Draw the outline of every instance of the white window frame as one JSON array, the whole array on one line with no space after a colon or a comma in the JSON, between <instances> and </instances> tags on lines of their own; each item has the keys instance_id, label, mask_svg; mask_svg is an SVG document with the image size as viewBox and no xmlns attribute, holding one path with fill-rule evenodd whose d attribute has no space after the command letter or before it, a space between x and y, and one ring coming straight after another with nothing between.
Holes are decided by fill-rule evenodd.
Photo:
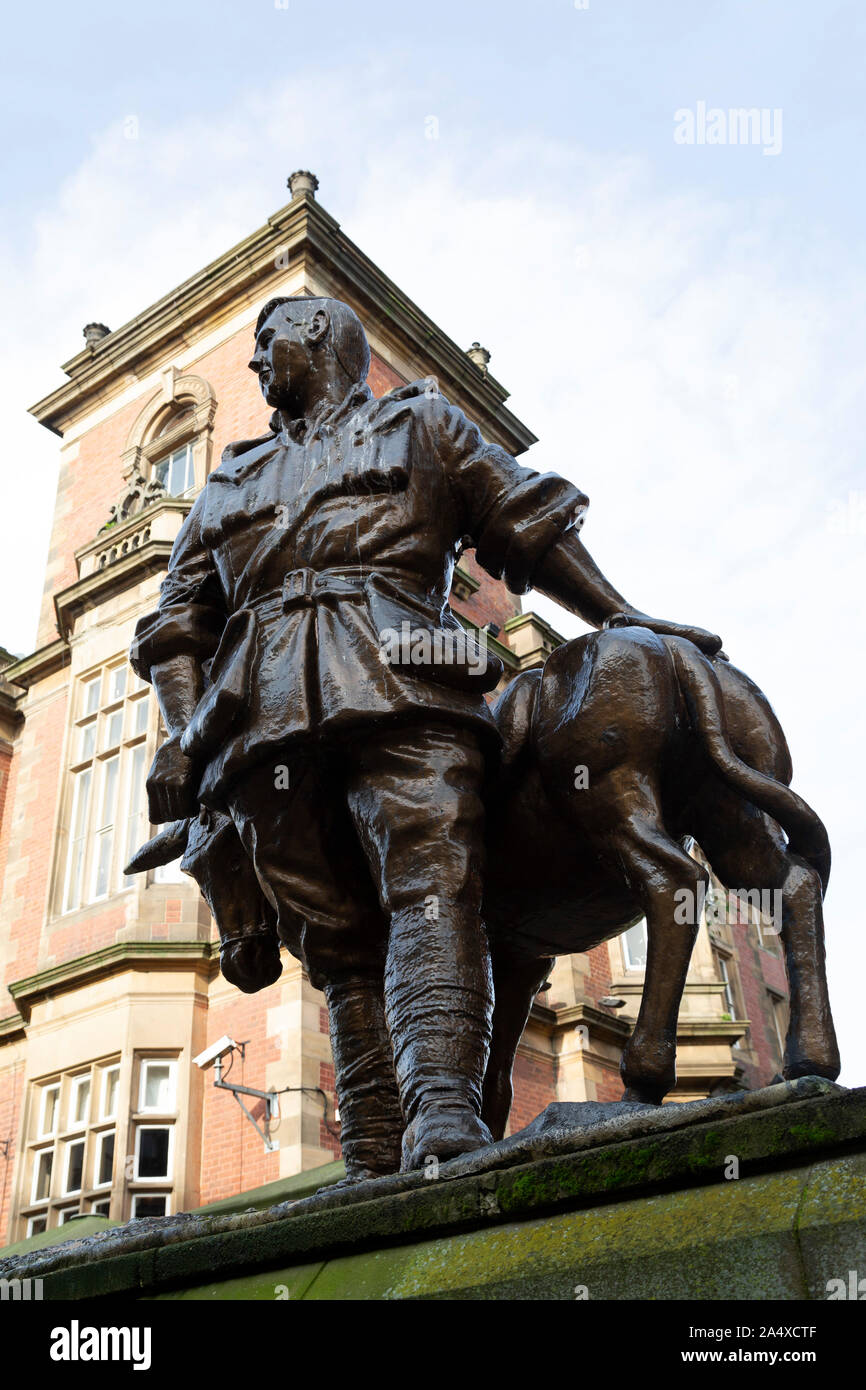
<instances>
[{"instance_id":1,"label":"white window frame","mask_svg":"<svg viewBox=\"0 0 866 1390\"><path fill-rule=\"evenodd\" d=\"M633 927L622 933L622 951L625 968L628 973L640 974L644 974L646 969L646 964L635 964L632 958L628 941L628 932L635 930L642 925L637 922ZM648 928L645 919L643 919L644 931L648 941Z\"/></svg>"},{"instance_id":2,"label":"white window frame","mask_svg":"<svg viewBox=\"0 0 866 1390\"><path fill-rule=\"evenodd\" d=\"M54 1137L58 1131L58 1124L61 1112L61 1088L60 1081L43 1086L41 1090L38 1131L38 1139ZM56 1096L56 1102L54 1114L54 1123L52 1129L45 1129L45 1117L48 1098L52 1093Z\"/></svg>"},{"instance_id":3,"label":"white window frame","mask_svg":"<svg viewBox=\"0 0 866 1390\"><path fill-rule=\"evenodd\" d=\"M63 1189L60 1197L79 1196L86 1188L85 1177L86 1138L74 1138L66 1141L63 1168ZM73 1189L69 1188L69 1173L73 1148L80 1145L82 1149L81 1182L78 1188Z\"/></svg>"},{"instance_id":4,"label":"white window frame","mask_svg":"<svg viewBox=\"0 0 866 1390\"><path fill-rule=\"evenodd\" d=\"M168 1216L172 1214L172 1209L171 1192L149 1191L140 1191L132 1194L131 1216L130 1220L147 1219L138 1217L136 1209L139 1201L143 1199L163 1198L165 1201L165 1210L164 1215Z\"/></svg>"},{"instance_id":5,"label":"white window frame","mask_svg":"<svg viewBox=\"0 0 866 1390\"><path fill-rule=\"evenodd\" d=\"M150 1057L141 1059L140 1063L138 1107L137 1114L144 1115L177 1115L177 1058ZM151 1066L168 1067L169 1073L173 1103L171 1108L146 1106L145 1102L147 1073Z\"/></svg>"},{"instance_id":6,"label":"white window frame","mask_svg":"<svg viewBox=\"0 0 866 1390\"><path fill-rule=\"evenodd\" d=\"M106 1196L92 1199L90 1203L90 1214L97 1215L101 1215L110 1219L110 1214L111 1198ZM105 1207L109 1209L105 1211L98 1211L99 1207Z\"/></svg>"},{"instance_id":7,"label":"white window frame","mask_svg":"<svg viewBox=\"0 0 866 1390\"><path fill-rule=\"evenodd\" d=\"M34 1151L33 1170L31 1184L31 1195L30 1204L33 1205L51 1202L51 1187L55 1176L54 1169L54 1144ZM46 1154L51 1155L51 1166L48 1177L47 1191L45 1196L37 1196L37 1189L41 1157Z\"/></svg>"},{"instance_id":8,"label":"white window frame","mask_svg":"<svg viewBox=\"0 0 866 1390\"><path fill-rule=\"evenodd\" d=\"M195 452L195 439L191 438L181 443L169 448L151 463L151 472L154 479L158 479L161 468L165 465L166 479L163 483L167 496L185 498L191 496L196 489ZM184 482L191 471L192 479L182 492L170 492L168 481L171 475L173 461L183 452Z\"/></svg>"},{"instance_id":9,"label":"white window frame","mask_svg":"<svg viewBox=\"0 0 866 1390\"><path fill-rule=\"evenodd\" d=\"M90 1119L93 1098L92 1089L92 1076L91 1071L71 1077L70 1094L68 1112L67 1133L87 1129ZM77 1119L78 1097L85 1084L88 1088L88 1096L86 1108L83 1119Z\"/></svg>"},{"instance_id":10,"label":"white window frame","mask_svg":"<svg viewBox=\"0 0 866 1390\"><path fill-rule=\"evenodd\" d=\"M43 1233L34 1231L34 1223L38 1221L44 1221L45 1225L43 1231L48 1229L47 1223L48 1221L48 1210L46 1207L44 1210L33 1213L27 1218L27 1229L26 1236L28 1239L35 1235Z\"/></svg>"},{"instance_id":11,"label":"white window frame","mask_svg":"<svg viewBox=\"0 0 866 1390\"><path fill-rule=\"evenodd\" d=\"M66 868L61 906L64 913L78 910L85 903L84 886L86 881L88 848L90 832L91 798L94 782L94 762L73 773L73 780ZM81 861L76 865L76 848L81 845ZM73 873L76 879L73 892ZM86 784L86 791L81 791Z\"/></svg>"},{"instance_id":12,"label":"white window frame","mask_svg":"<svg viewBox=\"0 0 866 1390\"><path fill-rule=\"evenodd\" d=\"M735 1020L738 1012L733 985L728 967L730 958L723 952L716 948L715 953L719 966L719 974L724 986L723 1000L726 1006L724 1012L729 1013L731 1020Z\"/></svg>"},{"instance_id":13,"label":"white window frame","mask_svg":"<svg viewBox=\"0 0 866 1390\"><path fill-rule=\"evenodd\" d=\"M65 840L65 864L56 879L62 890L55 912L65 916L134 888L137 879L121 872L131 853L149 836L144 783L151 736L149 688L123 662L116 659L97 674L80 681L81 693L77 698L78 715L72 726L70 759L68 766L68 830ZM93 748L87 758L82 743L83 730L94 729ZM119 671L126 676L123 696L116 695L113 684ZM141 704L145 705L144 728L135 730L136 711ZM119 721L118 737L109 744L108 733L112 719ZM96 708L88 710L87 690L95 691ZM111 795L106 799L109 777L115 779ZM105 860L100 873L101 855Z\"/></svg>"},{"instance_id":14,"label":"white window frame","mask_svg":"<svg viewBox=\"0 0 866 1390\"><path fill-rule=\"evenodd\" d=\"M80 1203L76 1206L71 1205L64 1207L58 1207L57 1212L58 1219L57 1226L63 1226L81 1215Z\"/></svg>"},{"instance_id":15,"label":"white window frame","mask_svg":"<svg viewBox=\"0 0 866 1390\"><path fill-rule=\"evenodd\" d=\"M97 1132L96 1137L92 1189L100 1189L111 1188L114 1180L114 1171L117 1155L117 1137L115 1128ZM105 1180L100 1180L99 1176L101 1168L102 1155L104 1146L108 1139L114 1139L114 1150L110 1176Z\"/></svg>"},{"instance_id":16,"label":"white window frame","mask_svg":"<svg viewBox=\"0 0 866 1390\"><path fill-rule=\"evenodd\" d=\"M120 1089L120 1078L121 1068L119 1063L104 1068L101 1073L100 1100L100 1120L113 1120L117 1118L117 1106ZM107 1108L107 1099L109 1079L113 1075L117 1077L117 1084L115 1088L114 1108L110 1113Z\"/></svg>"},{"instance_id":17,"label":"white window frame","mask_svg":"<svg viewBox=\"0 0 866 1390\"><path fill-rule=\"evenodd\" d=\"M174 1124L160 1124L142 1123L136 1125L134 1149L134 1164L133 1181L154 1184L172 1184L175 1128ZM142 1176L139 1171L140 1161L141 1135L146 1130L164 1130L168 1132L169 1136L166 1165L167 1171L165 1175L156 1175L150 1174ZM155 1193L151 1195L162 1195Z\"/></svg>"}]
</instances>

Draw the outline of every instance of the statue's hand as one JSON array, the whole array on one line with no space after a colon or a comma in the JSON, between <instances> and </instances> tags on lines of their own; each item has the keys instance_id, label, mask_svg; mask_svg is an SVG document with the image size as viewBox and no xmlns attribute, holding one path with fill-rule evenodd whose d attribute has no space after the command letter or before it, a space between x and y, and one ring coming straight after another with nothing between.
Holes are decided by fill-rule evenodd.
<instances>
[{"instance_id":1,"label":"statue's hand","mask_svg":"<svg viewBox=\"0 0 866 1390\"><path fill-rule=\"evenodd\" d=\"M173 736L161 745L155 755L146 783L148 797L150 821L155 825L198 814L197 779L194 763L180 749L178 736Z\"/></svg>"},{"instance_id":2,"label":"statue's hand","mask_svg":"<svg viewBox=\"0 0 866 1390\"><path fill-rule=\"evenodd\" d=\"M712 656L718 654L722 645L722 638L704 629L653 618L637 611L625 610L610 616L605 622L605 628L615 628L631 626L642 626L658 634L679 637L689 640L707 655Z\"/></svg>"}]
</instances>

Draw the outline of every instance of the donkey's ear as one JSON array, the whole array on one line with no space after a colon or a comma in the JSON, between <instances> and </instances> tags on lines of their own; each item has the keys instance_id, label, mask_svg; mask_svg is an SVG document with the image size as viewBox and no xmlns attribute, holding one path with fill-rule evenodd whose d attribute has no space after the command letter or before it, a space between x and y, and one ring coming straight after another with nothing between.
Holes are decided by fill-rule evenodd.
<instances>
[{"instance_id":1,"label":"donkey's ear","mask_svg":"<svg viewBox=\"0 0 866 1390\"><path fill-rule=\"evenodd\" d=\"M186 847L190 820L186 818L169 824L137 850L130 859L124 870L124 875L132 875L170 863L181 855Z\"/></svg>"}]
</instances>

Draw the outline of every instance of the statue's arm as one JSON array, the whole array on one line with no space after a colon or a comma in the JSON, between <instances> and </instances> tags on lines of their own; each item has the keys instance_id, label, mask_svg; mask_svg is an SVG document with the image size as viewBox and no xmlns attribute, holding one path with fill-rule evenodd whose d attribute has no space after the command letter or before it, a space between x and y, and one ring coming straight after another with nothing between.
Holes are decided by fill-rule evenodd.
<instances>
[{"instance_id":1,"label":"statue's arm","mask_svg":"<svg viewBox=\"0 0 866 1390\"><path fill-rule=\"evenodd\" d=\"M180 749L180 739L194 712L203 691L203 676L200 661L191 653L180 653L150 667L150 677L160 708L168 737L156 752L146 783L151 823L157 824L195 814L198 810L197 790L198 780L194 763Z\"/></svg>"},{"instance_id":2,"label":"statue's arm","mask_svg":"<svg viewBox=\"0 0 866 1390\"><path fill-rule=\"evenodd\" d=\"M519 595L534 587L595 627L643 625L658 633L686 637L710 655L721 648L721 639L703 629L653 618L630 604L610 584L579 539L579 529L589 500L579 489L555 473L540 474L521 465L503 449L484 440L479 431L458 409L439 397L426 404L427 425L461 508L466 531L475 542L477 562Z\"/></svg>"},{"instance_id":3,"label":"statue's arm","mask_svg":"<svg viewBox=\"0 0 866 1390\"><path fill-rule=\"evenodd\" d=\"M701 628L653 618L628 603L606 579L581 541L575 528L565 531L542 557L532 576L532 587L554 600L594 627L643 626L660 634L685 637L711 656L722 646L720 637Z\"/></svg>"},{"instance_id":4,"label":"statue's arm","mask_svg":"<svg viewBox=\"0 0 866 1390\"><path fill-rule=\"evenodd\" d=\"M162 586L158 608L138 621L129 660L140 677L153 685L168 736L157 751L147 779L150 820L157 825L198 812L197 789L199 778L195 763L180 750L180 739L204 691L202 663L214 654L227 617L220 584L210 553L202 540L200 524L202 500L200 496L179 532Z\"/></svg>"}]
</instances>

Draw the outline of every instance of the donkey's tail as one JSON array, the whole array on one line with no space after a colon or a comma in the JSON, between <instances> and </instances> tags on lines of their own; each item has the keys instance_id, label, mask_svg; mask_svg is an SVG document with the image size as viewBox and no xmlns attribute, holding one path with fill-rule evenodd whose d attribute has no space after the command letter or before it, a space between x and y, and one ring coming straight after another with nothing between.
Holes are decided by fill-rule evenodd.
<instances>
[{"instance_id":1,"label":"donkey's tail","mask_svg":"<svg viewBox=\"0 0 866 1390\"><path fill-rule=\"evenodd\" d=\"M712 663L692 644L682 639L666 638L665 643L672 655L679 684L684 696L692 726L701 739L717 771L729 785L777 821L787 835L791 850L804 858L818 872L825 893L830 874L831 852L827 831L819 817L803 799L782 782L753 768L741 760L732 747L727 730L722 690Z\"/></svg>"}]
</instances>

